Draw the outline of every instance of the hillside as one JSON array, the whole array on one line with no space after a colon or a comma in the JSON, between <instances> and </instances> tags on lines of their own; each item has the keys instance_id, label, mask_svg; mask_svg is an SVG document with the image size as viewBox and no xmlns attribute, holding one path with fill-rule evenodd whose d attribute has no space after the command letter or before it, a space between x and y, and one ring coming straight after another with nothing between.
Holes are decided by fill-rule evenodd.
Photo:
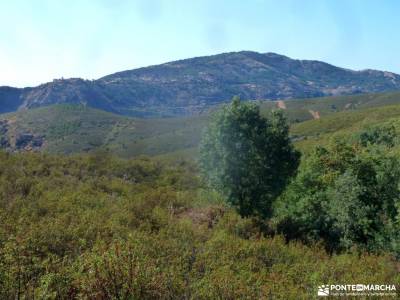
<instances>
[{"instance_id":1,"label":"hillside","mask_svg":"<svg viewBox=\"0 0 400 300\"><path fill-rule=\"evenodd\" d=\"M1 148L11 151L32 150L61 154L89 152L99 149L106 149L122 157L132 157L140 155L163 156L161 157L193 156L208 118L206 114L199 116L168 118L155 118L147 119L126 117L81 105L72 105L62 104L0 115L0 142ZM385 93L379 94L332 97L328 97L316 99L301 99L284 101L282 109L292 124L292 135L299 145L310 143L321 135L352 127L355 123L362 124L364 119L368 123L374 120L381 121L400 116L400 93ZM261 102L261 111L266 114L273 109L278 109L278 102L266 102ZM317 112L322 119L314 120L310 111Z\"/></svg>"},{"instance_id":2,"label":"hillside","mask_svg":"<svg viewBox=\"0 0 400 300\"><path fill-rule=\"evenodd\" d=\"M243 51L187 59L144 68L120 72L92 81L77 78L56 80L33 88L17 89L6 87L0 87L0 112L10 112L18 109L31 108L63 103L71 103L82 104L120 114L134 116L172 116L193 114L202 112L209 107L228 100L235 95L239 95L244 99L286 99L318 97L332 95L346 95L364 93L375 93L400 89L400 76L392 73L372 70L356 71L336 67L320 61L304 60L295 60L278 54Z\"/></svg>"},{"instance_id":3,"label":"hillside","mask_svg":"<svg viewBox=\"0 0 400 300\"><path fill-rule=\"evenodd\" d=\"M322 118L318 120L311 120L296 124L291 127L291 135L296 141L296 146L304 152L306 152L314 146L327 144L331 140L333 136L347 136L362 129L377 125L383 126L389 124L395 126L396 131L400 133L400 104L395 105L389 105L377 108L370 108L357 111L345 112L330 115L325 118Z\"/></svg>"},{"instance_id":4,"label":"hillside","mask_svg":"<svg viewBox=\"0 0 400 300\"><path fill-rule=\"evenodd\" d=\"M391 93L370 94L366 94L346 96L341 96L327 97L308 99L296 99L281 101L264 101L260 103L262 111L268 111L272 109L281 108L285 113L291 123L296 123L308 120L315 119L316 115L322 118L333 113L344 111L353 111L367 108L371 108L394 104L400 104L400 92L389 92Z\"/></svg>"},{"instance_id":5,"label":"hillside","mask_svg":"<svg viewBox=\"0 0 400 300\"><path fill-rule=\"evenodd\" d=\"M130 157L143 154L152 155L167 153L196 146L200 138L201 130L205 123L206 117L148 119L137 119L125 117L80 105L72 105L62 104L13 113L0 115L0 144L2 148L11 151L42 151L60 154L67 154L92 151L96 149L107 149L121 157Z\"/></svg>"}]
</instances>

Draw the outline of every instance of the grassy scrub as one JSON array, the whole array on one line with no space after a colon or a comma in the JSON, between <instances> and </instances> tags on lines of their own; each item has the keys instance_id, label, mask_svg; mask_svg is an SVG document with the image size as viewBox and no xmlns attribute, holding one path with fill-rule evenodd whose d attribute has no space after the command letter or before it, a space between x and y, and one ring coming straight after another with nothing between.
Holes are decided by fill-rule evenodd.
<instances>
[{"instance_id":1,"label":"grassy scrub","mask_svg":"<svg viewBox=\"0 0 400 300\"><path fill-rule=\"evenodd\" d=\"M57 299L249 299L273 297L280 299L305 299L315 295L317 285L322 283L353 282L398 282L396 263L390 255L359 253L328 255L322 246L305 246L298 242L287 242L280 236L264 237L251 219L242 218L215 193L205 190L198 178L196 167L189 163L161 163L150 159L120 160L103 153L90 156L61 157L38 154L0 154L0 299L22 298Z\"/></svg>"}]
</instances>

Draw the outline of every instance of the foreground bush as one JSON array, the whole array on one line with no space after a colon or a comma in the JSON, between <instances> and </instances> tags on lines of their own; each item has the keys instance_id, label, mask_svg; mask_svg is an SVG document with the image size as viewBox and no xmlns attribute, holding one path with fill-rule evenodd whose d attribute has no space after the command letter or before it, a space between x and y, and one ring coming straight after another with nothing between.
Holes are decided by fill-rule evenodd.
<instances>
[{"instance_id":1,"label":"foreground bush","mask_svg":"<svg viewBox=\"0 0 400 300\"><path fill-rule=\"evenodd\" d=\"M0 299L254 299L258 298L295 299L315 297L317 285L333 283L398 283L396 263L389 255L350 254L329 256L320 246L308 247L296 242L287 244L282 237L263 237L252 220L243 218L216 199L215 194L204 191L198 182L195 170L190 164L177 165L160 163L146 159L123 161L108 157L57 157L34 154L12 155L0 153L0 275Z\"/></svg>"}]
</instances>

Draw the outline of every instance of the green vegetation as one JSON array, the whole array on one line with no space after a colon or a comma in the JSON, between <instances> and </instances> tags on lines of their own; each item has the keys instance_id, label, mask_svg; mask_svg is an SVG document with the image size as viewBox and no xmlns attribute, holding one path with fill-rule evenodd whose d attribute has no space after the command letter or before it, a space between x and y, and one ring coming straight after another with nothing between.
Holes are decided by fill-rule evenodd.
<instances>
[{"instance_id":1,"label":"green vegetation","mask_svg":"<svg viewBox=\"0 0 400 300\"><path fill-rule=\"evenodd\" d=\"M313 120L295 124L291 128L291 135L296 141L295 146L303 152L307 152L317 145L324 145L328 144L332 136L337 135L350 135L364 129L365 127L382 124L391 123L396 127L400 129L399 116L400 118L400 105L389 105L387 106L358 110L350 112L341 112L327 116L318 120Z\"/></svg>"},{"instance_id":2,"label":"green vegetation","mask_svg":"<svg viewBox=\"0 0 400 300\"><path fill-rule=\"evenodd\" d=\"M255 218L241 216L229 201L229 195L210 190L199 176L196 162L182 157L198 157L197 146L202 130L208 122L207 116L166 119L131 119L80 106L62 105L3 115L0 119L1 144L13 146L24 132L44 137L43 152L71 154L59 155L40 153L0 153L0 299L266 299L307 299L315 297L318 285L344 283L375 283L398 284L400 280L398 269L399 263L400 106L394 105L371 108L358 104L348 111L324 114L321 108L321 119L292 124L290 130L296 148L302 151L302 159L296 174L277 199L279 192L271 194L265 206L269 213L258 214L266 220L262 224ZM264 150L271 149L275 142L265 143L276 136L287 146L287 129L280 114L271 117L269 108L263 107L260 112L268 118L260 117L254 104L239 104L234 119L228 107L217 113L225 119L226 131L217 131L215 120L211 122L207 144L214 145L223 138L242 133L241 148L248 147L258 154L255 159L244 150L239 158L233 147L224 147L229 162L247 163L244 178L262 183L265 174L258 168ZM246 186L252 201L268 190L267 186ZM206 160L225 152L202 152ZM281 153L281 163L292 161ZM255 130L254 124L271 134ZM139 157L140 154L152 154L153 158ZM216 163L209 165L210 169L222 167ZM282 112L287 114L291 104L286 101L287 109ZM117 158L115 154L136 159ZM231 131L235 124L240 124L237 130ZM261 139L263 143L249 143ZM222 179L214 176L215 183ZM263 160L264 167L270 160Z\"/></svg>"},{"instance_id":3,"label":"green vegetation","mask_svg":"<svg viewBox=\"0 0 400 300\"><path fill-rule=\"evenodd\" d=\"M251 220L240 217L215 194L204 189L198 179L196 168L189 163L167 164L148 159L120 160L99 152L95 155L65 157L40 154L0 154L0 299L57 299L172 299L249 299L273 297L277 299L313 298L320 283L399 282L394 259L386 254L381 255L349 253L329 256L320 245L309 247L297 242L286 243L284 238L263 236Z\"/></svg>"},{"instance_id":4,"label":"green vegetation","mask_svg":"<svg viewBox=\"0 0 400 300\"><path fill-rule=\"evenodd\" d=\"M259 107L251 103L241 102L239 98L234 98L230 105L226 105L215 114L206 131L200 149L200 164L208 184L216 189L227 198L230 203L237 208L241 216L258 216L262 218L270 217L272 202L280 194L298 166L299 153L294 150L288 135L289 129L281 113L277 112L273 113L268 119L261 116Z\"/></svg>"},{"instance_id":5,"label":"green vegetation","mask_svg":"<svg viewBox=\"0 0 400 300\"><path fill-rule=\"evenodd\" d=\"M169 153L197 146L203 125L207 121L206 117L150 119L137 119L124 117L99 110L79 105L56 105L48 107L41 108L10 114L0 115L0 137L9 141L9 150L24 150L16 145L17 138L27 133L34 136L43 137L44 143L39 149L49 153L64 154L90 152L100 148L107 150L121 157L132 157L144 154L149 155L156 155ZM3 120L8 121L1 127Z\"/></svg>"},{"instance_id":6,"label":"green vegetation","mask_svg":"<svg viewBox=\"0 0 400 300\"><path fill-rule=\"evenodd\" d=\"M324 240L326 247L331 251L337 251L348 250L353 247L372 252L388 251L400 256L400 247L399 224L400 166L398 145L394 126L372 127L359 133L351 139L344 137L333 139L327 147L316 147L307 157L304 161L297 177L287 189L277 205L276 220L279 231L284 233L290 239L299 239L308 243Z\"/></svg>"},{"instance_id":7,"label":"green vegetation","mask_svg":"<svg viewBox=\"0 0 400 300\"><path fill-rule=\"evenodd\" d=\"M399 139L393 123L371 126L355 134L335 136L327 147L317 146L305 157L297 175L276 204L273 221L279 233L283 233L289 240L296 239L307 243L323 241L328 251L342 251L356 247L368 251L387 251L400 257L399 221L400 189ZM275 112L269 120L260 116L259 108L255 104L241 103L237 97L231 104L225 106L215 114L204 136L200 150L200 166L209 185L221 193L235 207L242 216L258 216L265 220L270 218L273 204L284 188L297 167L297 153L293 150L288 137L288 128L281 114ZM358 121L361 114L356 114L352 119ZM391 109L392 113L396 114L395 109Z\"/></svg>"},{"instance_id":8,"label":"green vegetation","mask_svg":"<svg viewBox=\"0 0 400 300\"><path fill-rule=\"evenodd\" d=\"M322 119L329 115L340 112L352 112L361 110L389 105L398 104L400 103L400 92L389 92L391 93L371 94L365 94L346 96L340 96L304 99L284 100L285 107L284 112L290 123L297 123L314 119L310 111L314 111L319 113ZM277 102L265 101L260 103L262 111L269 111L277 108Z\"/></svg>"},{"instance_id":9,"label":"green vegetation","mask_svg":"<svg viewBox=\"0 0 400 300\"><path fill-rule=\"evenodd\" d=\"M120 157L131 158L140 155L179 157L193 158L197 156L197 149L201 136L202 129L208 124L208 114L188 117L142 119L125 117L80 105L69 105L63 104L22 111L16 113L0 115L0 147L13 151L28 149L39 150L55 154L66 154L91 152L99 148L109 151ZM299 149L306 150L310 146L323 140L323 136L326 132L328 137L333 132L344 129L351 131L358 130L369 123L381 122L400 115L400 106L396 105L400 100L400 93L386 93L365 95L330 97L314 99L285 100L286 109L281 109L291 125L290 131ZM277 110L277 102L265 101L260 103L261 113L265 116L269 115L273 110ZM320 120L314 120L310 110L317 112L322 116ZM40 145L35 148L35 137L41 141ZM31 136L25 144L26 135Z\"/></svg>"}]
</instances>

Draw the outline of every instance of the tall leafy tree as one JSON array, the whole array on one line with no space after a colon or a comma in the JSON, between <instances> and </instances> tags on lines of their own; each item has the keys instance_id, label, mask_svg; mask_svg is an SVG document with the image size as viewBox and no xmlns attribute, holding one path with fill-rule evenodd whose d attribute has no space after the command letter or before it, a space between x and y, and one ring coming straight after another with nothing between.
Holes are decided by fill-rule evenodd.
<instances>
[{"instance_id":1,"label":"tall leafy tree","mask_svg":"<svg viewBox=\"0 0 400 300\"><path fill-rule=\"evenodd\" d=\"M209 185L221 192L242 216L258 216L267 219L271 214L271 205L273 201L282 191L297 168L300 154L295 151L288 135L288 126L284 117L281 112L272 112L269 118L262 117L258 105L248 102L241 102L239 98L235 97L230 104L224 106L214 114L201 142L200 153L200 165L205 178Z\"/></svg>"},{"instance_id":2,"label":"tall leafy tree","mask_svg":"<svg viewBox=\"0 0 400 300\"><path fill-rule=\"evenodd\" d=\"M392 251L400 255L399 213L400 201L400 162L394 145L396 138L395 133L385 130L389 127L376 128L368 129L350 138L341 137L333 139L328 146L315 148L304 161L295 180L293 180L277 203L275 212L279 231L283 232L288 239L299 239L312 242L322 239L329 250L336 251L347 250L354 246L371 251L386 250Z\"/></svg>"}]
</instances>

